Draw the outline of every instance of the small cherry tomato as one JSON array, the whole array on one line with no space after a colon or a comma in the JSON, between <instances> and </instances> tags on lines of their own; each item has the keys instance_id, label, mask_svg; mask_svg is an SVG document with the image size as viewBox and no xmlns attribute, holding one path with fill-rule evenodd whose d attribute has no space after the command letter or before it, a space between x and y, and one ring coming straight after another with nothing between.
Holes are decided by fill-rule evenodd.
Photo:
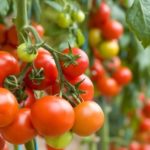
<instances>
[{"instance_id":1,"label":"small cherry tomato","mask_svg":"<svg viewBox=\"0 0 150 150\"><path fill-rule=\"evenodd\" d=\"M94 87L92 82L89 78L89 77L83 74L83 75L78 76L78 77L68 81L70 82L70 83L74 85L75 85L81 81L83 82L79 85L78 89L84 92L83 94L80 94L80 97L85 101L89 101L93 100L94 92Z\"/></svg>"},{"instance_id":2,"label":"small cherry tomato","mask_svg":"<svg viewBox=\"0 0 150 150\"><path fill-rule=\"evenodd\" d=\"M127 67L121 67L115 71L113 75L113 77L117 82L117 83L121 85L125 85L129 84L130 81L131 83L132 78L132 74L131 70Z\"/></svg>"},{"instance_id":3,"label":"small cherry tomato","mask_svg":"<svg viewBox=\"0 0 150 150\"><path fill-rule=\"evenodd\" d=\"M85 19L85 15L83 11L81 10L75 10L77 11L73 11L72 16L73 20L79 23L83 22Z\"/></svg>"},{"instance_id":4,"label":"small cherry tomato","mask_svg":"<svg viewBox=\"0 0 150 150\"><path fill-rule=\"evenodd\" d=\"M109 20L103 25L102 29L102 33L106 40L107 39L108 40L119 39L123 33L123 25L117 21L115 20Z\"/></svg>"},{"instance_id":5,"label":"small cherry tomato","mask_svg":"<svg viewBox=\"0 0 150 150\"><path fill-rule=\"evenodd\" d=\"M44 30L43 26L34 22L33 24L32 22L32 25L36 30L40 36L41 37L45 36L44 35Z\"/></svg>"},{"instance_id":6,"label":"small cherry tomato","mask_svg":"<svg viewBox=\"0 0 150 150\"><path fill-rule=\"evenodd\" d=\"M145 131L146 132L150 131L150 118L142 118L140 122L139 128L141 131Z\"/></svg>"},{"instance_id":7,"label":"small cherry tomato","mask_svg":"<svg viewBox=\"0 0 150 150\"><path fill-rule=\"evenodd\" d=\"M71 24L72 22L70 14L66 13L59 13L57 17L57 25L62 28L68 28Z\"/></svg>"},{"instance_id":8,"label":"small cherry tomato","mask_svg":"<svg viewBox=\"0 0 150 150\"><path fill-rule=\"evenodd\" d=\"M60 149L64 148L70 144L72 140L73 136L71 132L67 132L62 135L53 137L47 137L45 138L47 145L48 145L54 148Z\"/></svg>"},{"instance_id":9,"label":"small cherry tomato","mask_svg":"<svg viewBox=\"0 0 150 150\"><path fill-rule=\"evenodd\" d=\"M113 41L105 41L100 44L99 48L99 52L101 56L105 59L107 59L111 58L115 56L119 53L119 46L117 41L115 40L111 40Z\"/></svg>"},{"instance_id":10,"label":"small cherry tomato","mask_svg":"<svg viewBox=\"0 0 150 150\"><path fill-rule=\"evenodd\" d=\"M3 71L0 71L0 86L3 86L3 83L6 77L10 75L18 75L20 71L19 63L18 62L12 55L7 52L3 51L0 51L0 69L1 67Z\"/></svg>"},{"instance_id":11,"label":"small cherry tomato","mask_svg":"<svg viewBox=\"0 0 150 150\"><path fill-rule=\"evenodd\" d=\"M7 36L9 43L16 47L18 44L18 38L16 28L17 27L14 26L10 27L7 33Z\"/></svg>"},{"instance_id":12,"label":"small cherry tomato","mask_svg":"<svg viewBox=\"0 0 150 150\"><path fill-rule=\"evenodd\" d=\"M11 92L6 89L2 88L0 88L0 98L1 96L0 103L0 127L4 127L12 123L18 112L18 106L19 108L17 101L15 97Z\"/></svg>"},{"instance_id":13,"label":"small cherry tomato","mask_svg":"<svg viewBox=\"0 0 150 150\"><path fill-rule=\"evenodd\" d=\"M103 77L105 78L103 78L99 80L98 81L98 87L102 95L109 96L116 96L120 91L120 87L117 83L113 78Z\"/></svg>"},{"instance_id":14,"label":"small cherry tomato","mask_svg":"<svg viewBox=\"0 0 150 150\"><path fill-rule=\"evenodd\" d=\"M150 150L150 144L144 144L142 145L140 150Z\"/></svg>"},{"instance_id":15,"label":"small cherry tomato","mask_svg":"<svg viewBox=\"0 0 150 150\"><path fill-rule=\"evenodd\" d=\"M34 126L39 133L44 136L58 136L68 131L72 128L74 121L74 112L72 107L69 102L68 102L62 98L55 96L45 96L34 103L31 110L31 116L32 122ZM40 110L40 114L39 112Z\"/></svg>"},{"instance_id":16,"label":"small cherry tomato","mask_svg":"<svg viewBox=\"0 0 150 150\"><path fill-rule=\"evenodd\" d=\"M88 57L86 53L82 50L78 48L72 48L72 54L73 56L77 56L78 54L79 58L78 57L75 61L76 64L71 64L66 67L65 64L65 62L61 62L62 69L65 75L69 78L75 78L80 75L84 73L88 67L89 63ZM69 54L69 49L66 49L62 52L65 54Z\"/></svg>"},{"instance_id":17,"label":"small cherry tomato","mask_svg":"<svg viewBox=\"0 0 150 150\"><path fill-rule=\"evenodd\" d=\"M130 142L129 149L130 150L142 150L140 149L141 147L140 143L139 143L135 141L134 140L131 144Z\"/></svg>"},{"instance_id":18,"label":"small cherry tomato","mask_svg":"<svg viewBox=\"0 0 150 150\"><path fill-rule=\"evenodd\" d=\"M74 108L75 114L75 121L74 125L72 129L73 132L80 136L88 136L99 130L102 126L104 122L104 114L101 108L96 102L90 101L85 101L87 102L83 102L78 105Z\"/></svg>"},{"instance_id":19,"label":"small cherry tomato","mask_svg":"<svg viewBox=\"0 0 150 150\"><path fill-rule=\"evenodd\" d=\"M23 144L29 141L35 137L37 133L36 132L32 125L30 118L31 118L31 110L28 108L23 108L21 109L20 109L12 124L11 124L8 126L3 128L2 130L2 134L5 139L9 142L13 144Z\"/></svg>"},{"instance_id":20,"label":"small cherry tomato","mask_svg":"<svg viewBox=\"0 0 150 150\"><path fill-rule=\"evenodd\" d=\"M22 44L18 46L17 50L17 54L20 60L22 60L24 62L31 62L35 60L38 54L35 50L30 48L26 43L22 43Z\"/></svg>"},{"instance_id":21,"label":"small cherry tomato","mask_svg":"<svg viewBox=\"0 0 150 150\"><path fill-rule=\"evenodd\" d=\"M142 111L146 117L150 118L150 100L147 100L144 104L144 106L142 110Z\"/></svg>"}]
</instances>

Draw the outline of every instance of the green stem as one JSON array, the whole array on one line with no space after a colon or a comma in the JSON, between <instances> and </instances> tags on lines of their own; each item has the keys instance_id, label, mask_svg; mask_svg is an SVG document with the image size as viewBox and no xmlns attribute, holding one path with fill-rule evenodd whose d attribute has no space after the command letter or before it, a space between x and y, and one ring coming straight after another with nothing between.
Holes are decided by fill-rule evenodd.
<instances>
[{"instance_id":1,"label":"green stem","mask_svg":"<svg viewBox=\"0 0 150 150\"><path fill-rule=\"evenodd\" d=\"M35 148L34 141L32 140L28 142L25 144L25 146L26 150L35 150Z\"/></svg>"},{"instance_id":2,"label":"green stem","mask_svg":"<svg viewBox=\"0 0 150 150\"><path fill-rule=\"evenodd\" d=\"M15 21L17 29L18 36L19 40L19 43L25 42L24 41L20 33L24 26L26 26L28 24L27 11L27 0L16 0L17 12L16 20Z\"/></svg>"},{"instance_id":3,"label":"green stem","mask_svg":"<svg viewBox=\"0 0 150 150\"><path fill-rule=\"evenodd\" d=\"M18 145L14 145L14 150L19 150L19 149Z\"/></svg>"},{"instance_id":4,"label":"green stem","mask_svg":"<svg viewBox=\"0 0 150 150\"><path fill-rule=\"evenodd\" d=\"M106 101L106 99L104 99L103 102L103 107L102 107L104 112L105 118L105 122L103 127L100 133L101 139L101 149L104 150L109 150L109 140L110 142L109 135L109 122L108 117L109 113L107 108L108 108Z\"/></svg>"}]
</instances>

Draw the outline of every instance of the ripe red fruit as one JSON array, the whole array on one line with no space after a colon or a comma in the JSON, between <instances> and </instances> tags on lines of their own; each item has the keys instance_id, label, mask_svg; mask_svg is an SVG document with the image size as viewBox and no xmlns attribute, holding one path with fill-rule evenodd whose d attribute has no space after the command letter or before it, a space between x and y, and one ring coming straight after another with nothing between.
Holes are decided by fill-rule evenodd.
<instances>
[{"instance_id":1,"label":"ripe red fruit","mask_svg":"<svg viewBox=\"0 0 150 150\"><path fill-rule=\"evenodd\" d=\"M143 112L145 116L150 118L150 100L147 100L144 105L143 110Z\"/></svg>"},{"instance_id":2,"label":"ripe red fruit","mask_svg":"<svg viewBox=\"0 0 150 150\"><path fill-rule=\"evenodd\" d=\"M140 150L141 146L138 142L134 141L129 145L129 150Z\"/></svg>"}]
</instances>

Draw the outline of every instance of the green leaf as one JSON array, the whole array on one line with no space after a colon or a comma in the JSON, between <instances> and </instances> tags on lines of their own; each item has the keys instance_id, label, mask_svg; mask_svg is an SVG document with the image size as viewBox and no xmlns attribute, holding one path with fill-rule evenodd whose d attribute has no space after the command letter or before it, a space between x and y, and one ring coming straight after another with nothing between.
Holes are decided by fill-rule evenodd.
<instances>
[{"instance_id":1,"label":"green leaf","mask_svg":"<svg viewBox=\"0 0 150 150\"><path fill-rule=\"evenodd\" d=\"M58 11L62 11L63 9L63 7L58 3L53 1L47 0L44 2L54 9Z\"/></svg>"},{"instance_id":2,"label":"green leaf","mask_svg":"<svg viewBox=\"0 0 150 150\"><path fill-rule=\"evenodd\" d=\"M5 16L7 13L9 9L9 1L7 0L0 0L0 14L1 16Z\"/></svg>"},{"instance_id":3,"label":"green leaf","mask_svg":"<svg viewBox=\"0 0 150 150\"><path fill-rule=\"evenodd\" d=\"M149 12L150 4L150 0L135 0L131 8L128 10L126 18L130 29L131 29L142 43L144 47L148 47L146 46L150 45L150 10Z\"/></svg>"}]
</instances>

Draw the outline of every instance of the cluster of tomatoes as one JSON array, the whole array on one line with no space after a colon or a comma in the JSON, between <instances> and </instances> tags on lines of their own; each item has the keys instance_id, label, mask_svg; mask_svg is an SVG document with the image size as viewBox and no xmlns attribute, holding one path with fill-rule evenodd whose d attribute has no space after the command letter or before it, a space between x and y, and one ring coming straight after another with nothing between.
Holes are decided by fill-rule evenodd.
<instances>
[{"instance_id":1,"label":"cluster of tomatoes","mask_svg":"<svg viewBox=\"0 0 150 150\"><path fill-rule=\"evenodd\" d=\"M120 23L116 20L111 19L110 14L110 9L108 5L104 2L102 2L99 7L99 8L95 10L95 9L91 12L89 24L90 29L89 34L89 42L94 54L94 59L92 67L91 66L92 79L95 80L99 90L101 94L108 97L117 95L121 90L122 86L127 85L132 79L132 74L129 68L121 65L121 61L120 60L117 56L119 52L119 46L118 41L121 36L123 33L123 27L121 23Z\"/></svg>"},{"instance_id":2,"label":"cluster of tomatoes","mask_svg":"<svg viewBox=\"0 0 150 150\"><path fill-rule=\"evenodd\" d=\"M13 144L24 144L36 137L38 135L44 138L47 144L53 149L60 149L65 147L72 141L73 132L80 136L88 136L94 133L100 129L104 122L104 115L102 109L97 103L93 101L94 89L92 81L84 74L88 67L89 63L87 54L82 50L78 48L68 48L60 52L52 51L59 57L59 62L57 64L53 54L49 52L46 48L37 47L29 42L25 42L15 47L18 60L11 54L10 49L6 51L1 48L0 55L0 68L3 68L0 74L0 100L0 132L1 136L0 145L1 149L5 150L5 140ZM40 36L44 35L35 27ZM42 92L44 95L40 96ZM16 37L16 43L18 40Z\"/></svg>"}]
</instances>

